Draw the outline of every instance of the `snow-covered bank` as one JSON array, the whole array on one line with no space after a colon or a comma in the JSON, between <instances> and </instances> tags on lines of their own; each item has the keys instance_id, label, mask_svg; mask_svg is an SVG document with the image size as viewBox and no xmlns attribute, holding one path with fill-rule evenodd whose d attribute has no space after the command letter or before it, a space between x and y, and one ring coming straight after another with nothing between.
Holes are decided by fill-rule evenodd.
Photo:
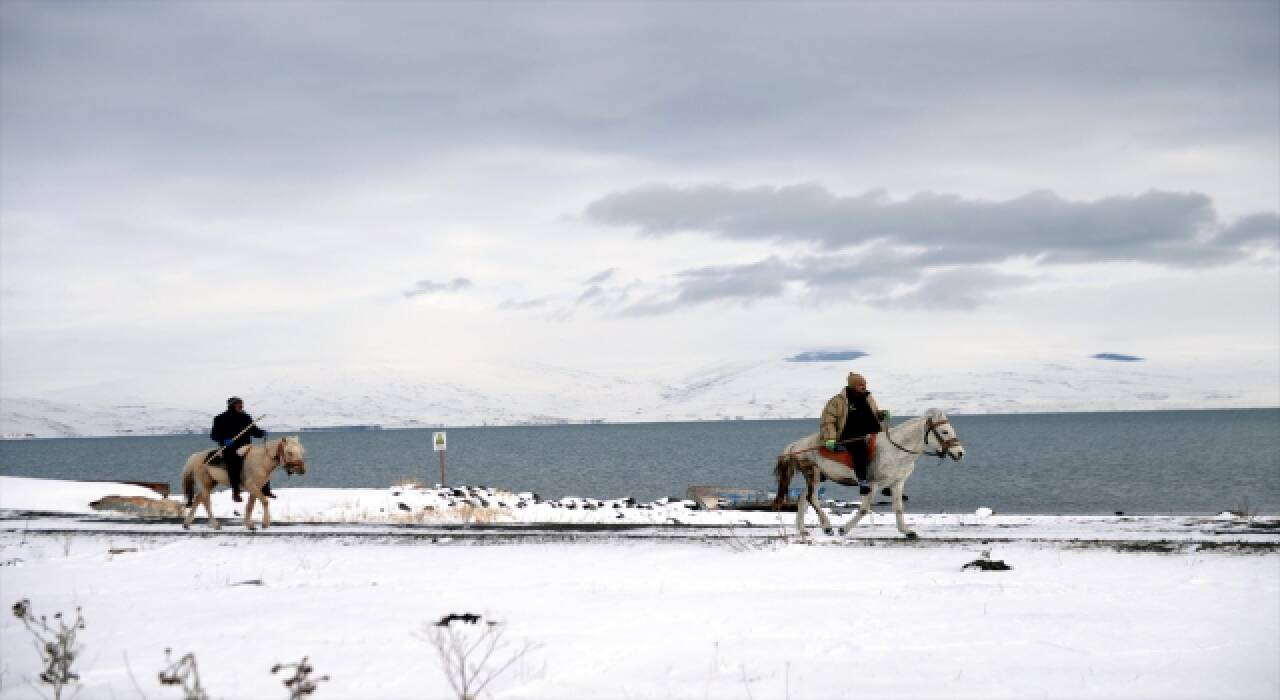
<instances>
[{"instance_id":1,"label":"snow-covered bank","mask_svg":"<svg viewBox=\"0 0 1280 700\"><path fill-rule=\"evenodd\" d=\"M293 524L289 532L307 532L306 526L316 526L316 532L333 535L343 532L342 525L358 526L361 533L370 533L369 526L405 527L510 526L682 526L723 529L730 536L739 528L794 534L794 513L783 512L698 509L692 501L657 501L639 504L629 499L604 500L573 498L545 501L530 493L515 493L476 487L441 488L400 485L382 489L279 488L271 506L272 522L278 525ZM994 514L986 507L970 513L907 513L908 523L927 537L953 540L1104 541L1212 543L1236 542L1280 546L1280 517L1238 517L1229 513L1194 516L1064 516ZM172 521L141 517L137 513L95 509L92 504L112 495L160 503L161 497L144 487L106 482L82 482L0 476L0 512L19 519L23 513L95 515L91 528L166 531L177 527ZM855 538L899 538L890 507L883 503L854 533ZM214 513L227 527L240 530L243 504L234 503L225 488L213 494ZM78 519L40 518L41 528L76 529L91 527ZM850 503L828 501L831 517L838 526L846 521ZM197 529L208 527L203 508L194 522ZM812 527L820 522L811 510L805 521ZM182 500L176 494L167 500L176 507Z\"/></svg>"}]
</instances>

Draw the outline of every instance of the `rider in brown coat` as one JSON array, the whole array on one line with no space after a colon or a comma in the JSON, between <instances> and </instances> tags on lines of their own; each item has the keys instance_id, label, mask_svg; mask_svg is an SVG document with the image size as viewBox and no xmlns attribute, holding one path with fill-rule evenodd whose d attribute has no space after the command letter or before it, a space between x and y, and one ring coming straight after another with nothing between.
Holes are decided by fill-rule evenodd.
<instances>
[{"instance_id":1,"label":"rider in brown coat","mask_svg":"<svg viewBox=\"0 0 1280 700\"><path fill-rule=\"evenodd\" d=\"M888 411L881 410L867 388L866 379L860 374L851 372L848 376L848 386L829 400L824 408L820 421L820 438L828 449L837 450L843 448L852 454L853 467L859 481L859 490L861 494L871 493L867 477L871 457L870 444L875 434L884 431L884 424L889 418Z\"/></svg>"}]
</instances>

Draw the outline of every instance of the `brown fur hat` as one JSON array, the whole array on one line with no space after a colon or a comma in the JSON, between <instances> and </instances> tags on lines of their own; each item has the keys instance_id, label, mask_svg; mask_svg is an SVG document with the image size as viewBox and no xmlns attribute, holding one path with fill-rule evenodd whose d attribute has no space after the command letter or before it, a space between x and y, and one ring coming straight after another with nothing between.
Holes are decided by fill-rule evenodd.
<instances>
[{"instance_id":1,"label":"brown fur hat","mask_svg":"<svg viewBox=\"0 0 1280 700\"><path fill-rule=\"evenodd\" d=\"M853 387L866 384L866 379L860 374L851 371L848 376L848 386Z\"/></svg>"}]
</instances>

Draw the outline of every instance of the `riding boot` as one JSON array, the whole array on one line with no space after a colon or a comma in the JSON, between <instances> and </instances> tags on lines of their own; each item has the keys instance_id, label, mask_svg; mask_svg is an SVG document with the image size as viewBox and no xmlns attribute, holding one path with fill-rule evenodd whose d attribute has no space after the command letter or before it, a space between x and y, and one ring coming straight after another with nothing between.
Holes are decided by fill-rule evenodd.
<instances>
[{"instance_id":1,"label":"riding boot","mask_svg":"<svg viewBox=\"0 0 1280 700\"><path fill-rule=\"evenodd\" d=\"M244 502L241 493L241 478L243 467L243 461L234 458L226 460L226 464L230 485L232 489L232 500L235 502Z\"/></svg>"},{"instance_id":2,"label":"riding boot","mask_svg":"<svg viewBox=\"0 0 1280 700\"><path fill-rule=\"evenodd\" d=\"M265 497L273 499L277 498L276 494L271 490L271 486L269 482L268 482L263 485L262 493Z\"/></svg>"},{"instance_id":3,"label":"riding boot","mask_svg":"<svg viewBox=\"0 0 1280 700\"><path fill-rule=\"evenodd\" d=\"M872 490L867 478L868 474L869 461L865 444L864 445L852 446L853 468L859 484L859 493L862 495L870 494Z\"/></svg>"}]
</instances>

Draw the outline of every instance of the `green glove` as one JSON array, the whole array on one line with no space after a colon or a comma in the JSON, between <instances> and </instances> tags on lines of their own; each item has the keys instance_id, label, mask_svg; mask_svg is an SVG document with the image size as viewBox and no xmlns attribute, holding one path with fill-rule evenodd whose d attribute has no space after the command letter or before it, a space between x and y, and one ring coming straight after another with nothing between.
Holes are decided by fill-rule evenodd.
<instances>
[{"instance_id":1,"label":"green glove","mask_svg":"<svg viewBox=\"0 0 1280 700\"><path fill-rule=\"evenodd\" d=\"M832 439L833 440L826 440L824 444L827 449L834 451L836 448L837 444L836 440Z\"/></svg>"},{"instance_id":2,"label":"green glove","mask_svg":"<svg viewBox=\"0 0 1280 700\"><path fill-rule=\"evenodd\" d=\"M890 411L886 409L880 411L879 419L881 423L888 423L891 417Z\"/></svg>"}]
</instances>

